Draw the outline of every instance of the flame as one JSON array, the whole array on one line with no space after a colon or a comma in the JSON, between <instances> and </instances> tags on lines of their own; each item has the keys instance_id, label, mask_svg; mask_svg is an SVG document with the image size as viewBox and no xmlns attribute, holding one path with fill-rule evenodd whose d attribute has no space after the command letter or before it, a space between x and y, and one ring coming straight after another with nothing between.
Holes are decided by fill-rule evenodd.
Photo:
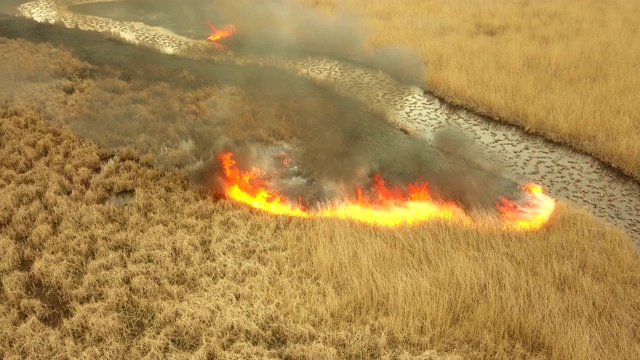
<instances>
[{"instance_id":1,"label":"flame","mask_svg":"<svg viewBox=\"0 0 640 360\"><path fill-rule=\"evenodd\" d=\"M409 185L408 194L397 187L388 188L379 174L374 176L372 188L373 197L368 195L358 186L356 199L347 200L330 204L323 208L316 210L309 210L298 204L294 204L284 196L266 187L266 182L262 180L263 173L258 169L254 168L244 173L238 169L232 153L224 153L219 156L223 166L223 171L226 178L225 187L225 192L228 197L256 208L274 214L301 217L314 217L350 219L375 225L388 226L395 226L403 224L414 224L431 220L455 220L465 223L470 221L466 214L453 202L436 202L431 199L427 183Z\"/></svg>"},{"instance_id":2,"label":"flame","mask_svg":"<svg viewBox=\"0 0 640 360\"><path fill-rule=\"evenodd\" d=\"M232 153L226 153L219 155L223 165L223 171L227 179L225 186L225 191L228 196L235 200L249 205L255 208L275 214L302 217L307 217L311 216L300 207L291 205L283 197L273 190L267 189L264 182L260 178L262 174L259 169L254 168L249 172L241 172L237 167L235 160L232 159Z\"/></svg>"},{"instance_id":3,"label":"flame","mask_svg":"<svg viewBox=\"0 0 640 360\"><path fill-rule=\"evenodd\" d=\"M351 219L376 225L395 226L402 224L414 224L431 220L454 220L465 223L471 221L464 212L453 202L436 202L432 200L426 182L418 185L409 184L407 194L397 187L389 189L379 175L374 175L373 183L371 189L375 195L373 199L366 197L362 189L357 186L357 198L355 202L347 201L325 209L318 211L317 216L324 217L331 217L343 219Z\"/></svg>"},{"instance_id":4,"label":"flame","mask_svg":"<svg viewBox=\"0 0 640 360\"><path fill-rule=\"evenodd\" d=\"M428 183L409 184L406 192L396 186L389 188L380 175L374 175L370 193L366 193L360 187L356 188L356 197L331 204L316 210L309 210L298 203L294 203L276 191L268 188L262 172L257 167L245 172L239 170L231 152L219 154L225 177L224 190L228 197L258 209L274 214L308 218L313 217L349 219L380 226L397 226L403 224L415 224L432 220L441 220L456 221L467 226L473 222L455 202L439 202L433 200L428 188ZM543 193L540 185L528 184L522 188L525 193L524 200L517 201L503 197L497 204L497 209L504 221L503 230L536 230L548 221L555 208L555 200ZM283 163L289 163L290 159L283 157Z\"/></svg>"},{"instance_id":5,"label":"flame","mask_svg":"<svg viewBox=\"0 0 640 360\"><path fill-rule=\"evenodd\" d=\"M547 195L543 194L541 186L536 184L527 184L522 188L526 195L524 201L515 202L514 200L507 198L502 198L497 204L497 210L502 216L506 223L504 229L523 230L534 230L538 229L548 221L555 208L555 200Z\"/></svg>"},{"instance_id":6,"label":"flame","mask_svg":"<svg viewBox=\"0 0 640 360\"><path fill-rule=\"evenodd\" d=\"M207 40L212 43L215 47L220 49L225 47L217 42L220 40L229 37L235 33L236 29L234 25L225 25L220 29L215 26L211 22L207 21L207 25L211 28L211 35L207 37Z\"/></svg>"}]
</instances>

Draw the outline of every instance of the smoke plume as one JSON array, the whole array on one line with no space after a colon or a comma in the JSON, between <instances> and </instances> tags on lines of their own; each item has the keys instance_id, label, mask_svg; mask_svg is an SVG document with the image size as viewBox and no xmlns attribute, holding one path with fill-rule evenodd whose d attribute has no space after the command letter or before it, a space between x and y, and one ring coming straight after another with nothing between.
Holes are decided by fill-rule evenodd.
<instances>
[{"instance_id":1,"label":"smoke plume","mask_svg":"<svg viewBox=\"0 0 640 360\"><path fill-rule=\"evenodd\" d=\"M513 183L503 178L499 172L488 171L473 160L475 151L464 151L472 146L470 140L457 135L456 130L446 130L436 136L434 146L422 138L405 134L355 100L343 97L329 87L315 84L279 69L183 59L107 40L100 35L3 17L2 22L11 22L11 26L0 26L0 35L49 42L69 48L90 64L90 71L69 77L67 88L67 106L44 104L49 118L63 121L78 133L99 143L116 148L129 147L159 166L192 172L197 183L214 188L219 185L219 165L215 156L222 151L234 151L240 169L258 167L270 174L269 185L292 197L315 203L352 193L356 186L367 188L373 174L380 174L387 181L402 187L414 181L427 181L437 197L457 201L468 206L493 206L497 198L513 190ZM75 11L127 20L143 21L203 38L207 35L205 19L220 25L234 24L239 31L227 44L232 51L265 54L309 53L337 58L380 69L405 82L421 83L425 64L412 51L396 47L373 50L367 47L363 24L352 14L326 15L292 1L224 0L212 1L191 0L183 2L138 0L74 6ZM288 158L286 167L278 158L283 156ZM46 31L33 31L33 27L46 27Z\"/></svg>"},{"instance_id":2,"label":"smoke plume","mask_svg":"<svg viewBox=\"0 0 640 360\"><path fill-rule=\"evenodd\" d=\"M109 16L123 20L140 21L153 25L167 27L182 35L204 38L208 35L207 21L218 25L233 24L238 31L227 42L234 51L257 53L314 53L348 60L380 69L395 76L400 80L416 85L421 84L424 78L425 66L421 56L414 50L398 46L389 46L372 49L367 43L365 25L357 15L341 11L330 15L317 11L294 0L187 0L183 1L161 0L130 0L116 5L108 3L85 4L72 7L73 11L100 16Z\"/></svg>"}]
</instances>

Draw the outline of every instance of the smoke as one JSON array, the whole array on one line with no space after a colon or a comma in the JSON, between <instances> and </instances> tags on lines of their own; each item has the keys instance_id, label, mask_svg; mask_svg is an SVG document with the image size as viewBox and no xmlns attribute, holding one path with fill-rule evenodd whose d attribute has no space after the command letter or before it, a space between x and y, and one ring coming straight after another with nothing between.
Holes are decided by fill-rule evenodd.
<instances>
[{"instance_id":1,"label":"smoke","mask_svg":"<svg viewBox=\"0 0 640 360\"><path fill-rule=\"evenodd\" d=\"M367 45L366 26L358 16L344 11L336 11L331 15L319 12L294 0L275 0L271 1L253 0L220 0L208 3L203 13L218 24L234 24L238 30L230 43L237 49L259 50L288 52L295 51L315 52L327 56L332 56L366 64L394 75L404 81L419 85L424 79L425 66L421 56L416 51L398 46L392 46L373 49Z\"/></svg>"},{"instance_id":2,"label":"smoke","mask_svg":"<svg viewBox=\"0 0 640 360\"><path fill-rule=\"evenodd\" d=\"M209 29L206 22L221 26L232 23L238 31L232 37L224 41L236 52L292 54L290 53L314 53L355 62L384 71L395 76L401 81L415 85L421 84L424 78L426 68L421 55L414 50L394 45L372 49L368 44L366 26L358 16L344 11L336 11L331 15L317 11L294 0L187 0L183 1L163 0L132 0L116 5L106 3L84 4L72 7L73 11L100 16L106 16L131 21L139 21L169 28L182 35L206 38Z\"/></svg>"},{"instance_id":3,"label":"smoke","mask_svg":"<svg viewBox=\"0 0 640 360\"><path fill-rule=\"evenodd\" d=\"M340 13L331 16L315 11L297 2L289 0L261 1L255 0L223 0L210 3L205 9L205 14L210 16L211 20L219 24L230 23L235 25L238 31L234 44L253 49L266 48L270 50L295 49L320 52L331 55L355 56L362 52L365 48L363 31L364 27L358 18L350 14Z\"/></svg>"},{"instance_id":4,"label":"smoke","mask_svg":"<svg viewBox=\"0 0 640 360\"><path fill-rule=\"evenodd\" d=\"M217 153L232 151L240 169L247 171L254 167L261 168L270 187L294 199L301 199L307 203L327 202L332 199L353 196L357 187L365 189L370 187L374 174L379 174L389 183L406 189L409 183L428 182L435 196L444 200L453 200L470 207L493 207L497 198L507 195L514 196L515 184L503 177L499 169L483 166L481 152L465 134L454 128L446 128L437 133L432 145L422 138L408 135L393 127L383 119L365 110L352 100L338 96L327 89L311 88L304 90L295 86L295 79L286 88L293 89L284 104L268 94L246 90L242 95L254 106L263 110L257 120L249 125L246 117L231 116L232 122L222 121L221 126L225 134L243 134L219 139ZM220 175L219 163L214 159L196 177L210 188L223 183L214 174Z\"/></svg>"},{"instance_id":5,"label":"smoke","mask_svg":"<svg viewBox=\"0 0 640 360\"><path fill-rule=\"evenodd\" d=\"M314 84L282 70L185 59L160 54L152 50L119 44L94 34L44 25L46 31L20 30L25 21L12 20L12 26L1 27L14 36L52 42L72 49L93 66L91 76L73 77L67 85L74 89L64 100L68 107L48 105L46 110L50 118L64 121L80 135L110 147L130 147L159 166L191 172L196 183L212 189L220 186L220 165L215 157L222 151L233 151L240 169L261 168L268 176L269 185L291 197L314 203L352 194L357 186L367 189L374 174L379 174L389 183L405 188L410 182L427 181L437 197L471 206L493 206L497 198L513 191L514 185L495 170L480 166L471 140L450 129L436 135L433 145L421 138L405 134L355 100L341 96L329 87ZM194 0L184 2L139 0L75 6L72 10L128 20L136 20L169 27L185 34L206 30L205 19L220 25L231 23L239 30L227 44L232 50L256 53L300 54L306 52L344 59L384 70L405 81L421 82L425 64L412 51L397 47L374 50L367 48L362 23L351 14L324 15L293 1L221 0L212 3Z\"/></svg>"}]
</instances>

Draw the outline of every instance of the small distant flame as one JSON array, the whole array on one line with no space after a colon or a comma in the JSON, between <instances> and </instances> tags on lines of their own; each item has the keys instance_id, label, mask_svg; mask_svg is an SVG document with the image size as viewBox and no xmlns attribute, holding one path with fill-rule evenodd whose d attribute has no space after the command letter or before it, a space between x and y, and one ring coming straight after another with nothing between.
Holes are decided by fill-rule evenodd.
<instances>
[{"instance_id":1,"label":"small distant flame","mask_svg":"<svg viewBox=\"0 0 640 360\"><path fill-rule=\"evenodd\" d=\"M213 44L217 48L223 48L225 47L217 42L220 40L229 37L235 33L236 29L234 25L225 25L221 28L218 28L210 22L208 20L207 23L211 30L211 35L207 37L207 40Z\"/></svg>"},{"instance_id":2,"label":"small distant flame","mask_svg":"<svg viewBox=\"0 0 640 360\"><path fill-rule=\"evenodd\" d=\"M254 168L244 172L239 170L231 152L219 154L225 177L224 189L227 197L273 214L308 218L313 217L350 219L375 225L388 226L396 226L404 224L414 224L434 220L454 221L467 225L473 221L455 202L444 202L433 200L427 183L408 184L408 190L403 190L396 186L389 188L379 174L374 176L370 191L365 191L357 186L355 198L335 202L319 209L310 210L296 202L292 202L283 195L268 187L261 170ZM542 193L542 189L537 185L528 185L523 188L527 192L528 202L523 206L510 199L502 199L498 206L498 210L506 223L504 229L523 230L531 230L539 228L548 220L555 206L555 201Z\"/></svg>"}]
</instances>

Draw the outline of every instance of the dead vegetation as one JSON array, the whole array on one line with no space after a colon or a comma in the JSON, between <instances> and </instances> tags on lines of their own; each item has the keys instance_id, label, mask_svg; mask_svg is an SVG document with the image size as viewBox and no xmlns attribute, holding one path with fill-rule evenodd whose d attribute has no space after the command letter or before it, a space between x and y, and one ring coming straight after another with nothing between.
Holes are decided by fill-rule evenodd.
<instances>
[{"instance_id":1,"label":"dead vegetation","mask_svg":"<svg viewBox=\"0 0 640 360\"><path fill-rule=\"evenodd\" d=\"M546 228L536 233L513 233L439 223L384 229L341 221L292 219L265 215L228 201L213 201L205 191L194 190L185 171L162 170L136 146L111 150L75 135L59 119L95 91L111 88L109 101L125 109L130 100L122 99L139 90L135 84L107 78L73 78L72 74L84 66L81 62L37 86L47 103L30 103L18 93L0 109L0 357L166 358L266 357L279 358L361 358L384 357L417 358L640 358L640 313L640 258L623 232L596 220L590 214L561 205ZM164 91L168 98L198 94L176 95L161 82L144 91ZM133 198L117 206L110 197L124 192ZM70 95L62 90L68 84L87 86ZM221 99L227 96L211 88ZM20 47L34 46L20 41ZM142 102L138 106L156 106Z\"/></svg>"},{"instance_id":2,"label":"dead vegetation","mask_svg":"<svg viewBox=\"0 0 640 360\"><path fill-rule=\"evenodd\" d=\"M481 2L469 0L444 1L440 0L410 1L378 0L374 1L352 0L341 2L333 0L303 0L307 3L328 11L337 8L347 8L361 15L369 26L368 32L372 46L402 44L421 51L427 64L426 86L432 91L448 100L565 143L591 154L635 177L640 179L640 134L637 130L640 122L640 69L636 64L640 46L637 34L639 3L631 0L601 1L523 1L500 0Z\"/></svg>"},{"instance_id":3,"label":"dead vegetation","mask_svg":"<svg viewBox=\"0 0 640 360\"><path fill-rule=\"evenodd\" d=\"M640 324L636 309L640 306L640 259L624 234L593 219L590 215L561 206L546 230L535 233L506 233L485 229L465 229L441 223L387 230L339 221L274 218L226 201L215 202L191 188L186 176L141 165L135 156L122 156L52 127L28 109L4 110L0 127L4 144L1 155L2 292L0 299L0 355L6 357L38 354L47 359L56 356L125 358L141 356L241 356L311 358L460 355L465 357L632 358L640 354L636 337ZM107 203L108 194L135 189L134 201L120 207Z\"/></svg>"}]
</instances>

